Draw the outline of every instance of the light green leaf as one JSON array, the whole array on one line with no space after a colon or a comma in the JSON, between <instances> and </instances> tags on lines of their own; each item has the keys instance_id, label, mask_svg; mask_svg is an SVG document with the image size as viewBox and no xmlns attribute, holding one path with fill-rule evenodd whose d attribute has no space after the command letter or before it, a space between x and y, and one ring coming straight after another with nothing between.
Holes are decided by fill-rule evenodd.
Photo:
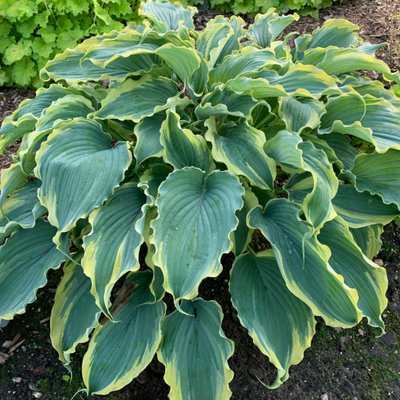
<instances>
[{"instance_id":1,"label":"light green leaf","mask_svg":"<svg viewBox=\"0 0 400 400\"><path fill-rule=\"evenodd\" d=\"M191 400L196 399L209 399L228 400L232 394L228 385L233 377L233 373L230 369L227 362L234 352L233 342L226 338L221 328L221 324L223 316L220 306L214 301L206 301L199 298L193 301L183 301L181 307L186 314L176 311L166 317L162 323L163 340L157 354L159 359L165 366L166 370L164 379L171 389L169 395L171 399Z\"/></svg>"},{"instance_id":2,"label":"light green leaf","mask_svg":"<svg viewBox=\"0 0 400 400\"><path fill-rule=\"evenodd\" d=\"M88 394L94 394L105 395L113 391L120 389L129 383L143 371L152 360L161 341L161 319L165 316L166 307L164 302L154 302L154 296L149 289L153 275L151 271L132 273L127 279L127 302L122 304L114 315L115 323L108 321L103 325L99 325L94 331L88 350L84 357L82 367L83 380L88 390ZM121 343L129 343L129 346L122 346ZM133 291L129 298L129 290Z\"/></svg>"},{"instance_id":3,"label":"light green leaf","mask_svg":"<svg viewBox=\"0 0 400 400\"><path fill-rule=\"evenodd\" d=\"M379 224L375 225L371 225L364 227L356 229L350 228L350 231L356 243L360 248L363 253L371 260L378 254L382 246L381 235L383 232L383 226Z\"/></svg>"},{"instance_id":4,"label":"light green leaf","mask_svg":"<svg viewBox=\"0 0 400 400\"><path fill-rule=\"evenodd\" d=\"M259 228L271 243L281 272L290 291L309 306L315 315L323 317L326 323L331 326L351 327L357 324L361 318L361 313L357 308L358 296L357 291L346 286L341 275L336 274L328 262L330 255L329 248L320 244L313 235L304 244L304 256L302 251L303 245L303 237L310 234L311 228L309 224L301 220L298 215L301 208L285 199L272 199L262 212L261 206L254 209L250 212L248 219L249 226L253 228Z\"/></svg>"},{"instance_id":5,"label":"light green leaf","mask_svg":"<svg viewBox=\"0 0 400 400\"><path fill-rule=\"evenodd\" d=\"M159 195L158 190L161 183L166 180L167 176L173 171L173 167L165 163L159 164L161 163L153 163L144 173L140 178L140 186L144 184L149 188L145 189L146 194L151 197L155 201Z\"/></svg>"},{"instance_id":6,"label":"light green leaf","mask_svg":"<svg viewBox=\"0 0 400 400\"><path fill-rule=\"evenodd\" d=\"M331 133L331 134L323 136L323 139L329 146L334 152L337 158L340 162L345 170L350 170L353 168L356 156L359 154L359 150L351 145L349 137L340 133Z\"/></svg>"},{"instance_id":7,"label":"light green leaf","mask_svg":"<svg viewBox=\"0 0 400 400\"><path fill-rule=\"evenodd\" d=\"M345 95L330 99L327 105L327 116L322 118L319 133L329 133L333 131L350 134L372 143L376 146L376 151L380 153L384 153L390 148L400 149L400 135L398 131L398 127L400 123L400 110L389 101L384 99L377 99L369 95L362 96L354 91Z\"/></svg>"},{"instance_id":8,"label":"light green leaf","mask_svg":"<svg viewBox=\"0 0 400 400\"><path fill-rule=\"evenodd\" d=\"M50 336L53 346L57 351L60 359L69 370L70 355L75 352L76 346L89 340L89 336L95 326L97 326L101 311L95 303L95 299L90 293L91 280L83 273L81 266L70 261L64 265L64 275L57 289L52 310L50 324Z\"/></svg>"},{"instance_id":9,"label":"light green leaf","mask_svg":"<svg viewBox=\"0 0 400 400\"><path fill-rule=\"evenodd\" d=\"M25 229L33 228L37 219L45 214L48 211L40 205L37 195L37 191L41 184L40 180L29 181L20 189L15 192L5 200L0 211L0 241L4 239L15 230L21 227Z\"/></svg>"},{"instance_id":10,"label":"light green leaf","mask_svg":"<svg viewBox=\"0 0 400 400\"><path fill-rule=\"evenodd\" d=\"M240 54L235 54L229 55L224 58L223 62L211 70L209 74L209 84L212 85L216 83L225 83L240 76L242 74L249 71L256 71L268 65L281 65L280 61L276 59L273 50L269 49L259 50L253 47L245 47Z\"/></svg>"},{"instance_id":11,"label":"light green leaf","mask_svg":"<svg viewBox=\"0 0 400 400\"><path fill-rule=\"evenodd\" d=\"M134 183L128 183L116 189L113 195L105 205L96 209L90 214L89 221L92 227L91 233L84 237L83 242L85 254L82 260L82 266L85 274L91 279L92 285L90 292L94 297L98 306L109 319L113 319L108 310L111 304L110 300L111 292L116 281L127 272L139 269L139 252L143 239L144 220L146 196Z\"/></svg>"},{"instance_id":12,"label":"light green leaf","mask_svg":"<svg viewBox=\"0 0 400 400\"><path fill-rule=\"evenodd\" d=\"M31 117L24 118L18 121L18 123L13 123L12 116L8 116L3 122L0 131L0 153L4 154L7 146L8 146L28 133L33 131L35 128L36 119L30 118Z\"/></svg>"},{"instance_id":13,"label":"light green leaf","mask_svg":"<svg viewBox=\"0 0 400 400\"><path fill-rule=\"evenodd\" d=\"M299 63L290 66L285 74L281 76L275 71L265 69L258 72L247 73L246 75L254 79L261 78L267 80L270 85L280 85L287 94L302 96L319 96L322 94L339 94L341 93L334 78L325 73L322 69L317 68L312 65L304 65Z\"/></svg>"},{"instance_id":14,"label":"light green leaf","mask_svg":"<svg viewBox=\"0 0 400 400\"><path fill-rule=\"evenodd\" d=\"M76 119L53 131L46 142L41 147L36 156L37 166L35 170L36 176L43 181L38 195L42 205L46 207L49 213L48 218L51 224L57 227L60 232L68 232L75 224L77 220L86 216L91 210L100 205L112 194L114 188L118 186L131 162L131 157L127 143L119 142L111 149L111 137L103 132L100 125L94 121L82 119Z\"/></svg>"},{"instance_id":15,"label":"light green leaf","mask_svg":"<svg viewBox=\"0 0 400 400\"><path fill-rule=\"evenodd\" d=\"M384 332L384 326L381 315L388 302L385 294L388 287L388 282L385 269L376 264L363 255L360 249L356 244L345 221L340 218L337 218L326 223L318 236L318 240L329 247L332 253L329 262L334 271L343 276L346 285L357 290L359 296L358 307L367 318L370 326L380 327Z\"/></svg>"},{"instance_id":16,"label":"light green leaf","mask_svg":"<svg viewBox=\"0 0 400 400\"><path fill-rule=\"evenodd\" d=\"M69 95L77 95L83 96L91 100L93 106L97 105L97 101L83 90L79 90L73 87L66 88L57 84L52 84L48 89L42 88L36 92L36 98L24 100L13 114L13 121L19 121L22 117L26 115L36 119L39 119L43 111L48 108L51 104L59 99Z\"/></svg>"},{"instance_id":17,"label":"light green leaf","mask_svg":"<svg viewBox=\"0 0 400 400\"><path fill-rule=\"evenodd\" d=\"M134 130L137 140L134 151L134 155L138 166L144 161L150 157L161 157L164 149L160 141L160 132L162 124L166 118L165 112L161 112L150 117L145 117L140 123L135 126Z\"/></svg>"},{"instance_id":18,"label":"light green leaf","mask_svg":"<svg viewBox=\"0 0 400 400\"><path fill-rule=\"evenodd\" d=\"M304 169L303 168L303 164L302 155L297 146L302 141L300 137L287 131L279 131L275 137L267 141L264 146L265 154L276 161L285 171L292 172Z\"/></svg>"},{"instance_id":19,"label":"light green leaf","mask_svg":"<svg viewBox=\"0 0 400 400\"><path fill-rule=\"evenodd\" d=\"M20 163L13 164L7 169L2 171L0 183L0 209L4 213L3 205L7 197L15 191L23 186L28 176L36 166L35 158L34 154L31 153L27 155L25 164L23 165Z\"/></svg>"},{"instance_id":20,"label":"light green leaf","mask_svg":"<svg viewBox=\"0 0 400 400\"><path fill-rule=\"evenodd\" d=\"M161 111L168 109L175 101L181 90L177 84L170 79L161 77L155 78L150 75L146 75L137 81L131 80L127 80L118 88L110 90L106 98L102 102L102 108L94 114L94 118L107 119L131 120L136 123L141 121L145 117L152 116Z\"/></svg>"},{"instance_id":21,"label":"light green leaf","mask_svg":"<svg viewBox=\"0 0 400 400\"><path fill-rule=\"evenodd\" d=\"M179 115L168 110L166 120L162 123L160 141L164 149L163 157L166 162L174 166L175 169L180 169L186 167L196 167L209 174L216 167L206 141L202 136L193 134L189 129L182 129L180 123L180 119Z\"/></svg>"},{"instance_id":22,"label":"light green leaf","mask_svg":"<svg viewBox=\"0 0 400 400\"><path fill-rule=\"evenodd\" d=\"M199 120L205 120L212 116L230 115L249 119L253 110L260 102L256 100L250 95L245 94L238 95L233 91L227 89L221 85L216 87L212 92L207 94L203 97L200 105L196 107L195 112Z\"/></svg>"},{"instance_id":23,"label":"light green leaf","mask_svg":"<svg viewBox=\"0 0 400 400\"><path fill-rule=\"evenodd\" d=\"M232 303L238 311L238 315L243 326L247 328L254 342L263 354L267 355L278 370L276 381L268 388L272 389L278 387L289 378L289 367L298 363L303 359L305 350L311 346L311 341L314 334L316 321L309 307L289 291L282 276L272 250L267 250L256 255L249 253L244 254L236 259L231 270L231 278L229 287L232 297Z\"/></svg>"},{"instance_id":24,"label":"light green leaf","mask_svg":"<svg viewBox=\"0 0 400 400\"><path fill-rule=\"evenodd\" d=\"M90 100L80 95L67 95L56 100L47 108L43 111L35 126L35 130L27 135L19 153L22 158L28 153L37 151L40 145L47 137L50 132L55 128L66 122L68 122L75 118L81 117L84 118L88 116L88 114L95 111Z\"/></svg>"},{"instance_id":25,"label":"light green leaf","mask_svg":"<svg viewBox=\"0 0 400 400\"><path fill-rule=\"evenodd\" d=\"M32 41L28 40L25 40L21 39L17 44L13 44L9 47L8 47L3 56L2 60L5 65L9 65L21 59L26 56L30 56L32 53Z\"/></svg>"},{"instance_id":26,"label":"light green leaf","mask_svg":"<svg viewBox=\"0 0 400 400\"><path fill-rule=\"evenodd\" d=\"M206 121L205 125L208 129L206 135L206 139L212 143L212 152L214 160L218 162L223 162L227 166L229 171L235 174L246 176L252 184L263 189L273 189L273 184L276 174L276 166L274 161L263 153L263 148L265 141L265 136L263 132L250 126L245 121L241 122L237 125L233 123L223 124L219 127L216 126L215 118L213 117Z\"/></svg>"},{"instance_id":27,"label":"light green leaf","mask_svg":"<svg viewBox=\"0 0 400 400\"><path fill-rule=\"evenodd\" d=\"M196 43L196 47L197 51L203 55L204 60L208 62L209 67L212 68L215 64L219 56L225 45L231 36L235 36L233 30L230 24L226 24L218 23L219 24L214 24L209 28L204 30L200 33Z\"/></svg>"},{"instance_id":28,"label":"light green leaf","mask_svg":"<svg viewBox=\"0 0 400 400\"><path fill-rule=\"evenodd\" d=\"M242 181L242 185L246 188L245 194L243 197L243 207L235 213L239 221L239 223L235 231L230 234L230 238L233 244L232 252L237 256L241 254L245 251L247 246L251 241L252 235L254 231L247 226L247 216L250 210L260 204L256 196L250 189L247 184L247 188Z\"/></svg>"},{"instance_id":29,"label":"light green leaf","mask_svg":"<svg viewBox=\"0 0 400 400\"><path fill-rule=\"evenodd\" d=\"M32 303L36 298L36 294L37 290L45 285L47 281L46 275L49 269L59 267L66 257L62 253L57 250L55 245L52 240L57 231L53 226L43 220L39 219L36 223L35 227L31 229L20 229L12 235L0 249L0 318L10 320L17 314L24 314L27 303Z\"/></svg>"},{"instance_id":30,"label":"light green leaf","mask_svg":"<svg viewBox=\"0 0 400 400\"><path fill-rule=\"evenodd\" d=\"M294 21L297 21L300 17L296 14L283 16L279 16L278 14L274 13L275 9L271 7L266 14L257 14L254 21L254 24L250 25L248 32L249 38L253 40L256 45L264 48L271 47L272 42L281 34L284 29Z\"/></svg>"},{"instance_id":31,"label":"light green leaf","mask_svg":"<svg viewBox=\"0 0 400 400\"><path fill-rule=\"evenodd\" d=\"M361 192L366 191L370 192L372 195L377 194L381 196L385 204L395 203L400 210L400 152L396 150L390 150L383 154L374 153L372 154L361 154L356 157L354 167L351 172L356 177L355 184L356 189Z\"/></svg>"},{"instance_id":32,"label":"light green leaf","mask_svg":"<svg viewBox=\"0 0 400 400\"><path fill-rule=\"evenodd\" d=\"M316 29L313 33L311 41L308 43L307 48L309 49L321 47L322 48L326 48L330 46L336 46L342 48L347 48L357 46L359 39L358 34L353 32L359 29L359 27L349 21L342 19L332 19L325 22L322 28Z\"/></svg>"},{"instance_id":33,"label":"light green leaf","mask_svg":"<svg viewBox=\"0 0 400 400\"><path fill-rule=\"evenodd\" d=\"M294 97L290 96L288 97L282 97L279 102L279 116L286 125L286 129L290 132L298 134L301 134L302 130L306 128L316 129L320 123L321 116L325 111L324 104L316 99L307 97Z\"/></svg>"},{"instance_id":34,"label":"light green leaf","mask_svg":"<svg viewBox=\"0 0 400 400\"><path fill-rule=\"evenodd\" d=\"M396 81L396 83L400 83L400 78L398 73L392 74L390 69L386 63L381 60L377 60L374 56L368 55L357 49L345 49L331 46L327 48L318 47L318 48L305 51L304 58L301 62L305 65L312 64L326 72L329 75L337 75L357 70L373 70L382 73L386 81Z\"/></svg>"},{"instance_id":35,"label":"light green leaf","mask_svg":"<svg viewBox=\"0 0 400 400\"><path fill-rule=\"evenodd\" d=\"M142 2L139 11L139 15L143 15L150 20L157 30L161 32L166 32L169 30L178 30L181 24L190 29L195 29L192 19L194 14L197 13L197 9L193 7L184 8L180 3L176 2L172 4L167 1L155 1L147 0L146 3Z\"/></svg>"},{"instance_id":36,"label":"light green leaf","mask_svg":"<svg viewBox=\"0 0 400 400\"><path fill-rule=\"evenodd\" d=\"M344 219L350 228L360 228L364 226L379 224L386 225L396 218L400 213L397 207L392 204L384 204L379 196L372 195L366 191L361 193L356 190L353 186L349 185L340 184L338 191L332 202L335 209L339 216Z\"/></svg>"},{"instance_id":37,"label":"light green leaf","mask_svg":"<svg viewBox=\"0 0 400 400\"><path fill-rule=\"evenodd\" d=\"M155 203L158 207L159 217L151 224L154 231L151 241L156 247L156 253L154 259L154 264L159 266L164 274L164 289L173 294L176 303L181 299L192 299L197 295L198 287L203 278L218 276L222 269L220 262L222 254L229 251L232 246L229 237L230 232L236 229L238 221L235 215L235 211L242 208L244 190L236 177L228 172L215 171L208 175L195 168L186 168L172 172L159 189L160 196Z\"/></svg>"}]
</instances>

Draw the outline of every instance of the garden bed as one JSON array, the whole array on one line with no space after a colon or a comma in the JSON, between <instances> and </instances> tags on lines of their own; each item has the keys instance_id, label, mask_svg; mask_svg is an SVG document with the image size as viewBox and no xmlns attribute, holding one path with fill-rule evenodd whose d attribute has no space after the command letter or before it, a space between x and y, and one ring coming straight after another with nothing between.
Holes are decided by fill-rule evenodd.
<instances>
[{"instance_id":1,"label":"garden bed","mask_svg":"<svg viewBox=\"0 0 400 400\"><path fill-rule=\"evenodd\" d=\"M386 326L387 334L378 339L379 330L370 328L365 322L349 330L327 328L320 320L312 347L306 351L304 360L297 366L292 367L290 379L278 389L271 392L258 381L270 383L274 380L275 369L253 344L245 329L241 325L231 304L228 289L229 272L233 259L230 255L223 256L224 271L218 278L205 280L200 287L200 294L205 300L214 299L222 306L225 316L222 326L226 335L235 342L236 352L228 363L236 375L230 385L234 400L271 399L281 400L336 399L400 399L400 339L396 336L400 329L400 284L399 280L400 256L400 229L391 223L383 234L384 246L377 258L382 260L388 272L389 282L388 298L389 305L383 316ZM0 365L0 400L35 398L33 393L41 393L43 399L70 399L74 393L83 386L79 371L81 359L86 350L87 345L79 345L77 354L72 357L74 374L71 383L66 370L61 365L49 339L49 318L56 288L63 274L60 270L49 273L49 284L38 292L38 300L27 308L27 313L16 317L0 334L0 346L7 341L14 341L13 346L19 346L13 352L8 348L0 348L0 352L9 356L6 362ZM289 27L290 32L310 33L330 18L345 18L359 25L361 38L373 43L390 42L393 50L397 47L397 54L385 48L379 50L377 56L385 61L393 71L400 68L400 37L390 17L400 8L397 0L350 0L320 12L320 19L304 18ZM169 388L163 381L164 367L155 359L136 380L118 393L98 398L109 399L161 400L167 399ZM23 99L34 97L34 91L12 88L0 88L0 121L10 114ZM195 17L196 25L201 28L217 13L205 12ZM7 168L11 162L5 157L0 156L0 170ZM16 152L18 142L9 147L9 155ZM85 394L77 394L77 399L85 399Z\"/></svg>"}]
</instances>

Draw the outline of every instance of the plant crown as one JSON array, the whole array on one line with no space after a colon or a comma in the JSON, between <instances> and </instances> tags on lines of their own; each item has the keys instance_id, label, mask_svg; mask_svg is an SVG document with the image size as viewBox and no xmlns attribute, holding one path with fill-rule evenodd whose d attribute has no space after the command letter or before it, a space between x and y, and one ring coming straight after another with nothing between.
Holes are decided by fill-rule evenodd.
<instances>
[{"instance_id":1,"label":"plant crown","mask_svg":"<svg viewBox=\"0 0 400 400\"><path fill-rule=\"evenodd\" d=\"M288 379L289 367L300 362L315 333L315 316L321 316L329 326L349 328L365 317L370 325L385 331L381 315L386 306L387 277L385 269L371 261L380 249L382 228L400 214L400 99L381 83L362 76L356 70L378 71L386 81L399 83L400 77L373 55L380 46L363 43L355 31L359 28L346 20L329 20L311 35L297 36L291 49L288 45L293 33L278 41L279 35L298 15L278 16L273 9L257 17L247 30L242 18L217 16L200 32L195 32L192 18L196 10L177 3L147 1L140 7L145 23L93 37L55 57L41 72L42 80L58 82L37 91L36 99L24 101L0 129L0 152L19 138L23 139L13 165L2 173L0 187L0 240L7 239L0 249L0 318L11 319L35 300L37 290L46 284L46 272L63 264L64 275L58 288L51 317L51 340L67 368L77 345L91 339L81 367L87 393L106 394L131 382L156 355L166 368L165 379L172 399L229 399L233 374L227 362L234 352L233 342L225 337L220 324L223 316L220 305L197 296L203 279L217 276L222 272L221 256L231 251L236 258L230 273L229 290L240 320L256 344L278 370L276 380L268 386L274 389ZM257 228L273 247L256 254L249 244ZM171 294L176 310L166 316L165 293ZM112 292L117 281L125 281L116 297ZM146 263L138 262L141 249ZM109 79L108 87L97 83Z\"/></svg>"}]
</instances>

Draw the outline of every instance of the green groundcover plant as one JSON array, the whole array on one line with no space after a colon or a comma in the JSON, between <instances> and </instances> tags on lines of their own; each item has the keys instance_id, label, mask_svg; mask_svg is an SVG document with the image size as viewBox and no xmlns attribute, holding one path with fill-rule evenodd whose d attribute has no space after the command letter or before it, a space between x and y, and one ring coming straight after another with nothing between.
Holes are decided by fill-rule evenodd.
<instances>
[{"instance_id":1,"label":"green groundcover plant","mask_svg":"<svg viewBox=\"0 0 400 400\"><path fill-rule=\"evenodd\" d=\"M77 345L91 339L81 367L87 393L105 394L124 387L146 367L156 354L165 367L165 379L172 399L229 399L233 373L227 364L235 349L220 327L223 315L219 304L198 297L199 284L206 278L222 273L221 255L232 251L236 258L231 271L229 289L240 320L258 347L277 368L276 381L268 386L274 389L288 379L289 366L300 362L315 333L315 315L323 318L328 326L348 328L357 325L363 317L383 333L382 311L386 308L387 277L385 269L371 261L380 249L382 228L400 214L400 99L381 83L361 76L356 70L378 71L386 81L400 82L400 77L373 56L379 45L363 43L355 31L359 28L346 20L331 20L311 35L298 36L289 48L291 34L277 41L283 29L299 16L279 16L271 9L246 30L242 18L217 16L200 32L195 32L192 20L195 9L165 2L149 2L141 4L145 24L94 37L55 57L41 72L42 80L58 82L37 91L36 99L26 101L4 122L0 132L0 151L19 138L23 140L10 168L2 172L0 188L0 240L8 238L0 248L0 318L11 319L35 300L37 289L45 285L47 271L63 266L64 275L57 291L51 317L51 341L67 369ZM254 229L259 229L273 248L256 254L249 246ZM176 310L166 316L165 293L171 294ZM139 261L139 251L146 252L146 266ZM117 281L124 284L116 296L113 289ZM109 79L107 87L97 83Z\"/></svg>"},{"instance_id":2,"label":"green groundcover plant","mask_svg":"<svg viewBox=\"0 0 400 400\"><path fill-rule=\"evenodd\" d=\"M322 8L326 8L330 6L335 2L340 1L341 4L343 0L194 0L189 2L191 4L203 4L208 1L211 7L225 12L232 12L235 14L254 14L260 12L266 13L272 6L281 12L285 13L291 10L296 10L299 14L306 15L318 16L318 10Z\"/></svg>"},{"instance_id":3,"label":"green groundcover plant","mask_svg":"<svg viewBox=\"0 0 400 400\"><path fill-rule=\"evenodd\" d=\"M131 0L111 0L106 1L96 0L0 0L0 85L12 85L41 87L43 83L38 76L41 68L58 53L75 46L85 38L114 30L120 30L124 27L123 23L127 21L138 21L138 3Z\"/></svg>"}]
</instances>

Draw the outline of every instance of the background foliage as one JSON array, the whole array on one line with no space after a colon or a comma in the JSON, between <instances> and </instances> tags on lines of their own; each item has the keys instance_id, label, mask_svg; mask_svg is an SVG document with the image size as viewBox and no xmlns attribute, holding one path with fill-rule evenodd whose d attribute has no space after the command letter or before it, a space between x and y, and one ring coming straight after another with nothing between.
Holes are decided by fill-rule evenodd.
<instances>
[{"instance_id":1,"label":"background foliage","mask_svg":"<svg viewBox=\"0 0 400 400\"><path fill-rule=\"evenodd\" d=\"M0 0L0 86L32 86L37 88L43 86L43 82L38 77L39 70L58 53L62 52L68 48L72 49L85 38L115 30L121 30L127 22L137 21L140 17L138 15L139 2L131 0ZM317 9L330 6L333 0L210 0L209 6L222 11L238 14L265 12L272 6L286 13L290 9L296 10L300 13L311 13ZM183 5L192 5L203 6L208 4L208 0L182 0Z\"/></svg>"},{"instance_id":2,"label":"background foliage","mask_svg":"<svg viewBox=\"0 0 400 400\"><path fill-rule=\"evenodd\" d=\"M21 0L0 0L0 85L12 85L41 87L43 84L38 77L39 70L45 65L47 61L68 48L73 48L86 37L116 30L122 30L126 21L133 21L138 19L138 3L131 0Z\"/></svg>"}]
</instances>

